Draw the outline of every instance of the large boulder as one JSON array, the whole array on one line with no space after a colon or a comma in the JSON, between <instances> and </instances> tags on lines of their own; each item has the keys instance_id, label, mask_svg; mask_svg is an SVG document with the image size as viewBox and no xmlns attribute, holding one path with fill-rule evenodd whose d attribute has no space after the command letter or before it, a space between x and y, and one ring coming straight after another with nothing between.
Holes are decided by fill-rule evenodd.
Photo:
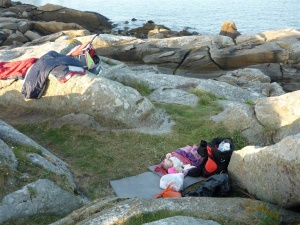
<instances>
[{"instance_id":1,"label":"large boulder","mask_svg":"<svg viewBox=\"0 0 300 225\"><path fill-rule=\"evenodd\" d=\"M221 98L227 98L225 99L241 102L250 101L254 101L260 98L267 97L259 93L249 90L244 89L227 83L209 79L204 79L190 78L176 75L164 74L159 74L151 72L133 72L127 68L121 65L117 66L119 67L114 67L107 71L103 71L100 75L112 80L115 80L124 84L125 85L130 85L130 83L135 82L147 86L151 90L155 90L159 88L170 89L180 89L185 90L194 89L199 90L205 92L211 93ZM162 95L166 93L161 92ZM156 94L156 100L158 97Z\"/></svg>"},{"instance_id":2,"label":"large boulder","mask_svg":"<svg viewBox=\"0 0 300 225\"><path fill-rule=\"evenodd\" d=\"M12 4L11 0L1 0L0 3L0 7L2 7L6 8L12 6Z\"/></svg>"},{"instance_id":3,"label":"large boulder","mask_svg":"<svg viewBox=\"0 0 300 225\"><path fill-rule=\"evenodd\" d=\"M81 26L90 31L96 31L108 29L112 29L112 25L106 17L94 12L84 12L77 10L56 5L50 4L46 4L35 9L31 11L32 15L33 15L35 20L48 22L53 21L67 23L75 23Z\"/></svg>"},{"instance_id":4,"label":"large boulder","mask_svg":"<svg viewBox=\"0 0 300 225\"><path fill-rule=\"evenodd\" d=\"M41 99L24 99L20 91L25 81L19 80L0 90L1 96L0 103L9 107L19 106L33 109L45 112L52 112L56 114L64 115L72 113L81 113L91 115L98 119L102 123L109 121L115 123L116 126L131 128L146 126L145 122L152 124L157 122L155 118L151 121L146 120L155 112L155 108L149 99L142 96L134 89L123 85L118 82L112 81L89 73L83 76L75 76L65 83L61 83L54 77L50 73L48 87ZM5 81L0 82L4 83Z\"/></svg>"},{"instance_id":5,"label":"large boulder","mask_svg":"<svg viewBox=\"0 0 300 225\"><path fill-rule=\"evenodd\" d=\"M224 70L227 70L241 68L262 63L286 63L289 56L287 51L283 48L279 46L275 43L269 42L263 43L265 44L255 45L249 44L246 46L243 44L221 49L212 49L211 54L212 59L218 66Z\"/></svg>"},{"instance_id":6,"label":"large boulder","mask_svg":"<svg viewBox=\"0 0 300 225\"><path fill-rule=\"evenodd\" d=\"M51 225L80 224L101 224L112 225L117 223L120 221L126 221L131 218L145 214L151 215L161 211L182 214L182 213L190 215L196 214L198 218L208 218L219 221L229 221L229 224L249 224L249 221L256 222L266 221L259 218L265 218L277 221L283 224L288 224L297 223L300 219L300 214L295 212L289 211L275 205L252 199L246 198L230 198L194 197L185 197L183 198L167 198L151 199L141 198L123 199L123 201L119 199L104 199L101 201L97 201L89 206L80 209L74 212L62 219L51 224Z\"/></svg>"},{"instance_id":7,"label":"large boulder","mask_svg":"<svg viewBox=\"0 0 300 225\"><path fill-rule=\"evenodd\" d=\"M159 32L158 30L162 29L160 30L170 31L170 29L162 25L157 25L152 21L146 21L148 22L142 25L144 26L136 28L129 30L129 33L133 36L137 37L138 38L147 38L149 36L153 35L153 33L156 29L157 32Z\"/></svg>"},{"instance_id":8,"label":"large boulder","mask_svg":"<svg viewBox=\"0 0 300 225\"><path fill-rule=\"evenodd\" d=\"M290 30L285 32L280 38L275 39L267 38L265 34L238 36L236 44L230 37L219 35L205 35L165 38L161 39L141 39L125 37L119 37L108 35L101 35L93 42L98 54L125 62L145 63L149 65L157 65L164 68L169 68L171 74L184 75L202 78L216 78L231 70L240 69L251 67L259 69L270 77L272 82L277 82L282 86L289 91L298 90L299 77L300 72L297 68L300 61L299 54L299 48L297 39L300 35L300 32L296 30ZM279 35L280 31L275 32Z\"/></svg>"},{"instance_id":9,"label":"large boulder","mask_svg":"<svg viewBox=\"0 0 300 225\"><path fill-rule=\"evenodd\" d=\"M17 219L22 217L26 217L41 214L48 214L65 215L82 206L87 202L81 197L67 191L61 188L51 181L47 179L41 179L37 181L29 184L25 186L21 189L10 194L5 196L0 203L0 222L2 222L11 219Z\"/></svg>"},{"instance_id":10,"label":"large boulder","mask_svg":"<svg viewBox=\"0 0 300 225\"><path fill-rule=\"evenodd\" d=\"M238 36L241 35L240 32L238 32L237 28L234 22L229 20L230 21L226 21L222 24L220 33L218 34L230 37L233 39L234 39Z\"/></svg>"},{"instance_id":11,"label":"large boulder","mask_svg":"<svg viewBox=\"0 0 300 225\"><path fill-rule=\"evenodd\" d=\"M16 169L18 165L18 161L15 155L10 147L4 142L0 139L0 167L4 165L6 165L12 170Z\"/></svg>"},{"instance_id":12,"label":"large boulder","mask_svg":"<svg viewBox=\"0 0 300 225\"><path fill-rule=\"evenodd\" d=\"M276 83L275 82L271 83L271 78L263 73L258 69L250 68L246 68L244 69L240 69L230 72L228 72L224 75L220 76L217 80L229 83L235 86L237 86L241 87L245 89L252 90L268 97L271 96L277 96L285 93L281 87Z\"/></svg>"},{"instance_id":13,"label":"large boulder","mask_svg":"<svg viewBox=\"0 0 300 225\"><path fill-rule=\"evenodd\" d=\"M300 133L293 136L289 136L281 140L281 141L274 145L264 147L252 146L248 146L238 151L234 151L228 168L229 174L233 181L237 183L241 188L247 190L252 195L263 201L271 203L287 208L299 206L300 202L300 194L299 190L300 182L300 178L299 174L300 168L300 150L298 146L300 145Z\"/></svg>"},{"instance_id":14,"label":"large boulder","mask_svg":"<svg viewBox=\"0 0 300 225\"><path fill-rule=\"evenodd\" d=\"M47 35L55 33L62 31L71 30L81 30L85 29L81 26L75 23L66 23L54 21L45 22L41 21L35 21L37 22L33 22L33 29L42 35Z\"/></svg>"},{"instance_id":15,"label":"large boulder","mask_svg":"<svg viewBox=\"0 0 300 225\"><path fill-rule=\"evenodd\" d=\"M2 148L1 153L2 158L0 162L4 162L12 169L16 168L18 162L16 157L6 143L22 145L25 146L29 146L36 150L38 150L42 153L39 154L31 153L26 154L27 158L33 164L40 166L45 169L53 172L57 174L65 176L69 185L72 190L76 190L76 185L74 181L73 176L69 168L68 164L47 150L25 135L21 133L8 124L1 120L0 121L0 139Z\"/></svg>"},{"instance_id":16,"label":"large boulder","mask_svg":"<svg viewBox=\"0 0 300 225\"><path fill-rule=\"evenodd\" d=\"M272 139L264 134L264 129L255 116L254 107L251 105L234 101L222 100L218 100L219 104L225 109L220 113L210 118L215 122L223 125L232 133L237 131L241 133L250 143L257 145L264 145L272 143Z\"/></svg>"},{"instance_id":17,"label":"large boulder","mask_svg":"<svg viewBox=\"0 0 300 225\"><path fill-rule=\"evenodd\" d=\"M160 111L156 111L150 100L142 96L134 89L123 85L118 82L112 81L87 72L87 75L81 76L75 76L66 83L61 83L50 74L48 87L43 97L38 100L25 100L20 91L25 81L21 80L14 82L11 80L0 80L1 94L0 103L10 107L19 106L30 108L43 111L51 111L56 114L65 115L73 113L87 114L93 116L101 123L109 121L118 126L129 128L150 127L154 129L159 128L165 121L165 115ZM70 42L66 36L62 36L53 42L46 43L41 45L26 47L15 48L11 50L3 50L0 57L1 61L20 60L33 57L38 58L52 50L67 53L66 49L70 49L74 46L74 42Z\"/></svg>"},{"instance_id":18,"label":"large boulder","mask_svg":"<svg viewBox=\"0 0 300 225\"><path fill-rule=\"evenodd\" d=\"M300 91L294 91L294 92L283 94L283 95L266 98L259 99L255 105L255 111L256 117L261 124L265 127L266 132L269 131L272 136L275 143L279 141L283 138L289 135L298 134L300 131L299 125L300 117Z\"/></svg>"}]
</instances>

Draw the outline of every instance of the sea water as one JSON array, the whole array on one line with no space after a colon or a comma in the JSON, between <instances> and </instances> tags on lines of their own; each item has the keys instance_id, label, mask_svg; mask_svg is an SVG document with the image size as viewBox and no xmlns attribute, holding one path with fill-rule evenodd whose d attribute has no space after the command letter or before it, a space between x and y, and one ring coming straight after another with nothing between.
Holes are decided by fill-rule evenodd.
<instances>
[{"instance_id":1,"label":"sea water","mask_svg":"<svg viewBox=\"0 0 300 225\"><path fill-rule=\"evenodd\" d=\"M296 29L300 29L300 0L203 0L189 0L185 1L179 0L71 0L21 0L22 3L30 4L40 6L50 3L67 7L83 11L89 11L96 12L106 17L115 24L117 29L135 28L141 26L151 19L155 24L164 25L172 30L179 31L186 29L191 32L196 32L200 34L219 34L222 23L228 20L232 20L236 25L239 32L243 34L256 34L264 31L291 28ZM137 21L132 21L133 17Z\"/></svg>"}]
</instances>

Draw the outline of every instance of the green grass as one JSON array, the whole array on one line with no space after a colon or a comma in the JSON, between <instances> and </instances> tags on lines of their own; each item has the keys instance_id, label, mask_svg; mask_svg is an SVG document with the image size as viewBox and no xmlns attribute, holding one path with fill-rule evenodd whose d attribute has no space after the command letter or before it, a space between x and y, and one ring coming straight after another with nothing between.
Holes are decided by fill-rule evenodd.
<instances>
[{"instance_id":1,"label":"green grass","mask_svg":"<svg viewBox=\"0 0 300 225\"><path fill-rule=\"evenodd\" d=\"M177 105L163 104L157 104L156 106L165 109L176 123L171 134L159 135L150 135L137 133L123 132L98 132L77 127L65 126L59 127L52 127L50 120L46 122L13 126L21 132L31 138L57 156L69 164L79 190L93 200L114 194L109 182L113 180L135 175L148 171L148 166L156 164L160 162L166 153L174 151L181 147L188 145L199 144L201 139L209 141L216 137L229 137L233 138L237 149L244 147L247 143L243 137L238 133L231 134L222 126L211 121L210 118L223 110L216 102L217 98L215 96L202 93L196 93L201 97L197 107L190 107ZM26 149L19 152L17 147L15 150L22 163L19 167L19 172L23 174L26 170L35 180L39 177L48 177L62 183L63 178L55 177L39 168L29 164L24 158L24 153L37 150L31 149Z\"/></svg>"},{"instance_id":2,"label":"green grass","mask_svg":"<svg viewBox=\"0 0 300 225\"><path fill-rule=\"evenodd\" d=\"M64 126L60 128L51 128L50 122L40 123L42 124L20 125L17 127L21 132L27 135L37 142L68 163L71 167L76 182L79 187L89 198L94 199L113 194L108 181L139 174L148 170L148 166L159 163L166 153L174 151L180 147L188 145L198 144L201 139L208 140L221 136L228 137L232 136L226 129L210 120L210 117L218 113L223 109L213 100L216 100L216 96L204 94L205 98L211 98L205 104L201 104L201 100L197 107L191 107L176 105L170 105L158 104L155 106L163 108L167 111L176 122L173 133L164 135L150 135L137 133L115 132L100 132L100 133ZM232 137L236 143L237 148L243 147L246 143L245 139L237 133Z\"/></svg>"},{"instance_id":3,"label":"green grass","mask_svg":"<svg viewBox=\"0 0 300 225\"><path fill-rule=\"evenodd\" d=\"M18 165L16 170L10 170L7 165L0 164L0 198L1 198L10 193L19 189L27 184L35 181L39 179L49 179L54 181L63 188L68 191L72 191L66 179L65 175L59 175L47 170L40 166L32 163L27 159L27 154L32 153L38 154L42 154L41 150L34 148L30 146L25 146L18 144L13 144L13 151L15 155L18 160Z\"/></svg>"},{"instance_id":4,"label":"green grass","mask_svg":"<svg viewBox=\"0 0 300 225\"><path fill-rule=\"evenodd\" d=\"M133 88L139 92L142 96L148 96L151 92L151 91L148 87L148 85L133 79L127 79L125 83L123 84L129 86Z\"/></svg>"}]
</instances>

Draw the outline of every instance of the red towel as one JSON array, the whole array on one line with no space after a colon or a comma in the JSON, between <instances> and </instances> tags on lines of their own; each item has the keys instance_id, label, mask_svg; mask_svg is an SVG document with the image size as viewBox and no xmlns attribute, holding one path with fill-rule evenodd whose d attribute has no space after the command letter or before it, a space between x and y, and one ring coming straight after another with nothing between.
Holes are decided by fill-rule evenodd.
<instances>
[{"instance_id":1,"label":"red towel","mask_svg":"<svg viewBox=\"0 0 300 225\"><path fill-rule=\"evenodd\" d=\"M27 71L38 59L39 58L27 58L29 59L10 62L0 62L0 78L1 80L12 79L24 78L25 75Z\"/></svg>"}]
</instances>

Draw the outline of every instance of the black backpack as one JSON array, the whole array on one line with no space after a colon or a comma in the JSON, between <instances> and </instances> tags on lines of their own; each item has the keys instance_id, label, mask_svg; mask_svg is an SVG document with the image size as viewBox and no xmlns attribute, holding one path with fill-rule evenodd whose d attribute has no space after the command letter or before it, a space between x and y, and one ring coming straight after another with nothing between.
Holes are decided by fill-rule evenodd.
<instances>
[{"instance_id":1,"label":"black backpack","mask_svg":"<svg viewBox=\"0 0 300 225\"><path fill-rule=\"evenodd\" d=\"M197 150L198 154L204 159L201 165L197 168L188 172L188 175L193 176L202 176L206 178L215 174L219 174L223 172L227 172L227 168L229 164L231 157L232 154L235 148L233 141L231 138L223 138L219 137L214 139L208 143L204 140L201 140L200 144ZM228 150L220 151L218 148L222 142L229 143L230 148Z\"/></svg>"},{"instance_id":2,"label":"black backpack","mask_svg":"<svg viewBox=\"0 0 300 225\"><path fill-rule=\"evenodd\" d=\"M205 182L200 184L200 185L195 191L189 192L183 195L185 197L225 197L229 195L231 190L231 183L229 179L228 174L224 173L220 174L216 174L209 177Z\"/></svg>"}]
</instances>

